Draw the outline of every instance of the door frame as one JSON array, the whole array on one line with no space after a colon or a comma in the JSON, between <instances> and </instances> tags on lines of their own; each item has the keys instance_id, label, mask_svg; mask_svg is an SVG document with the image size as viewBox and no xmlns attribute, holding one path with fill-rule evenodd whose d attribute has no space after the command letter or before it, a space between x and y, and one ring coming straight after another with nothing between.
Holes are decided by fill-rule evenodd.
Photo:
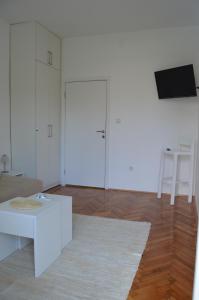
<instances>
[{"instance_id":1,"label":"door frame","mask_svg":"<svg viewBox=\"0 0 199 300\"><path fill-rule=\"evenodd\" d=\"M65 176L67 168L66 157L66 129L65 129L67 125L66 113L67 97L67 86L69 83L82 82L102 81L106 82L106 114L105 129L106 133L105 148L105 172L104 176L105 180L104 179L105 184L104 187L105 189L109 189L109 151L110 129L110 78L106 77L97 77L93 78L80 78L68 80L64 82L63 87L63 96L61 106L61 160L61 185L63 186L67 184L66 180L66 176Z\"/></svg>"}]
</instances>

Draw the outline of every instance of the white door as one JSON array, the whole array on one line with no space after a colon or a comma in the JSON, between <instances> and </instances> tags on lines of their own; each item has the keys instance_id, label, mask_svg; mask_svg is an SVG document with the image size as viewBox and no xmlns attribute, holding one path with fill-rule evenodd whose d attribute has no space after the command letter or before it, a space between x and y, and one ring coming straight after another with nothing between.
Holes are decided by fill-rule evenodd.
<instances>
[{"instance_id":1,"label":"white door","mask_svg":"<svg viewBox=\"0 0 199 300\"><path fill-rule=\"evenodd\" d=\"M65 145L65 172L66 184L96 187L105 187L105 140L106 118L107 96L107 85L106 81L87 81L83 82L72 82L66 84L66 125L65 132L66 130Z\"/></svg>"}]
</instances>

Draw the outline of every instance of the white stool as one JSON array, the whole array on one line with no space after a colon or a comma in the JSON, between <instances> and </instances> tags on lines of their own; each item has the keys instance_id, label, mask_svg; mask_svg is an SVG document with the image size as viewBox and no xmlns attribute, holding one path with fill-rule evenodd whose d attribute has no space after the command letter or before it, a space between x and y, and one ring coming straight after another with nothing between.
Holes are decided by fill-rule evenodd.
<instances>
[{"instance_id":1,"label":"white stool","mask_svg":"<svg viewBox=\"0 0 199 300\"><path fill-rule=\"evenodd\" d=\"M160 174L158 186L158 198L161 198L163 183L166 183L171 184L171 196L170 205L174 205L175 201L176 191L176 184L182 183L184 184L188 184L189 186L188 199L188 203L192 203L193 185L193 180L194 160L194 147L193 145L189 145L189 149L185 147L186 150L183 150L183 145L180 145L179 150L163 150L161 154L160 170ZM181 156L187 157L187 155L190 159L190 165L189 176L188 180L177 180L177 175L178 161ZM173 173L171 177L164 177L165 161L166 156L171 156L173 159Z\"/></svg>"}]
</instances>

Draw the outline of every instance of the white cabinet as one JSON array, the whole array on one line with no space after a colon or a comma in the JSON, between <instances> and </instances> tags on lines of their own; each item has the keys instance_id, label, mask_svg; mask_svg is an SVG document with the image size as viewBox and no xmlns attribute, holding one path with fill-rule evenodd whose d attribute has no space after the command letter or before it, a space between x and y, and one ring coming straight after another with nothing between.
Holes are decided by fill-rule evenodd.
<instances>
[{"instance_id":1,"label":"white cabinet","mask_svg":"<svg viewBox=\"0 0 199 300\"><path fill-rule=\"evenodd\" d=\"M23 170L24 175L43 180L45 189L54 186L60 183L60 40L55 36L40 25L34 22L30 23L22 23L11 26L11 130L12 152L12 169ZM54 64L49 64L45 59L46 49L51 49L53 54L53 60ZM57 46L49 48L50 36Z\"/></svg>"},{"instance_id":2,"label":"white cabinet","mask_svg":"<svg viewBox=\"0 0 199 300\"><path fill-rule=\"evenodd\" d=\"M58 37L47 30L44 27L37 23L36 26L37 45L36 48L36 58L37 60L49 65L53 66L56 70L60 68L60 40Z\"/></svg>"}]
</instances>

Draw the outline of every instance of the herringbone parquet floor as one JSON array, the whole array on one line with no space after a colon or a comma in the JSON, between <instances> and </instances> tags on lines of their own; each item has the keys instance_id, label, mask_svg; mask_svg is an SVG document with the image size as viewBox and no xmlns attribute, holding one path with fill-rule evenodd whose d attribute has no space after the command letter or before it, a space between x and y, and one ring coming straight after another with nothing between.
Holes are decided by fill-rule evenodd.
<instances>
[{"instance_id":1,"label":"herringbone parquet floor","mask_svg":"<svg viewBox=\"0 0 199 300\"><path fill-rule=\"evenodd\" d=\"M147 193L120 191L114 191L112 190L106 191L98 189L71 187L59 187L49 190L54 193L73 196L73 212L82 214L99 216L123 219L139 221L147 221L151 222L152 226L148 242L138 271L129 293L128 300L191 300L192 296L192 290L194 269L197 219L196 215L195 204L188 204L185 197L178 197L175 206L169 206L169 197L165 194L161 200L157 199L155 194Z\"/></svg>"}]
</instances>

